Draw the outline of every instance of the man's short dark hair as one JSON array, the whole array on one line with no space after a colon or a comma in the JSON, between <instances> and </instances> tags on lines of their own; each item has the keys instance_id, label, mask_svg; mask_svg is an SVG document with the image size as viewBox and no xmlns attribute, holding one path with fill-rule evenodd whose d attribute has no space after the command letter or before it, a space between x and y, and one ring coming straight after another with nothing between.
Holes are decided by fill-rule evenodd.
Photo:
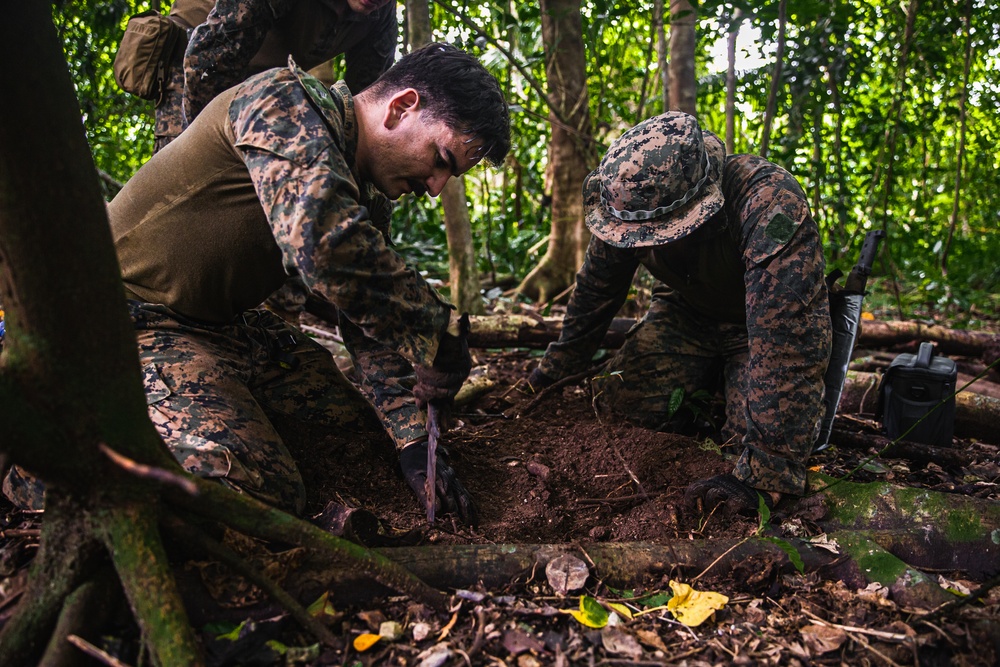
<instances>
[{"instance_id":1,"label":"man's short dark hair","mask_svg":"<svg viewBox=\"0 0 1000 667\"><path fill-rule=\"evenodd\" d=\"M453 46L440 43L431 43L404 56L371 85L368 91L378 99L406 88L413 88L420 94L426 113L430 119L441 121L453 129L470 134L472 138L482 140L483 144L479 154L494 166L501 165L510 147L510 125L508 107L497 81L475 57Z\"/></svg>"}]
</instances>

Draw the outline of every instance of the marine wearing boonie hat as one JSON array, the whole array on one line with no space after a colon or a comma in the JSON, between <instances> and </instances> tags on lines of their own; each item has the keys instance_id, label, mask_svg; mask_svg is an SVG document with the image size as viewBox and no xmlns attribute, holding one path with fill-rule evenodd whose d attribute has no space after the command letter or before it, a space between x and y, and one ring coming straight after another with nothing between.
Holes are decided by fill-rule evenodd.
<instances>
[{"instance_id":1,"label":"marine wearing boonie hat","mask_svg":"<svg viewBox=\"0 0 1000 667\"><path fill-rule=\"evenodd\" d=\"M614 142L597 169L590 174L584 184L584 196L587 226L595 236L612 246L626 248L660 245L678 240L694 231L722 207L724 200L720 183L726 149L719 138L709 131L702 131L694 117L682 112L669 112L646 120L633 127Z\"/></svg>"}]
</instances>

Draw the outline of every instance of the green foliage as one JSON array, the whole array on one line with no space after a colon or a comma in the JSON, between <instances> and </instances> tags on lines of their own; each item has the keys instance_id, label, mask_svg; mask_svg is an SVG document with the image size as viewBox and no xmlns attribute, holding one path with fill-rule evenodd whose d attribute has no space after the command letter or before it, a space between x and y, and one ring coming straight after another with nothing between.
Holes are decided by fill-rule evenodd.
<instances>
[{"instance_id":1,"label":"green foliage","mask_svg":"<svg viewBox=\"0 0 1000 667\"><path fill-rule=\"evenodd\" d=\"M63 44L68 66L76 88L83 122L97 168L120 182L126 181L151 154L153 140L152 103L127 94L118 88L113 76L112 65L127 18L138 11L149 8L147 4L140 5L133 0L111 0L98 3L58 2L53 7L53 19Z\"/></svg>"},{"instance_id":2,"label":"green foliage","mask_svg":"<svg viewBox=\"0 0 1000 667\"><path fill-rule=\"evenodd\" d=\"M1000 200L1000 116L1000 82L994 74L1000 64L1000 5L972 2L972 33L965 32L965 3L919 3L911 43L904 44L907 3L859 0L789 0L784 60L768 157L789 170L801 183L825 238L829 268L850 269L866 231L884 227L890 235L876 266L872 303L897 316L961 316L972 327L979 318L996 314L1000 282L1000 236L996 232ZM510 284L524 276L543 254L550 223L545 172L550 131L547 101L536 89L547 89L539 3L432 1L434 38L454 42L478 56L498 77L512 106L513 148L502 170L477 168L465 177L480 272L495 284ZM80 99L83 119L98 167L122 182L152 153L152 104L122 93L112 79L111 65L127 16L148 6L132 0L113 0L102 3L57 3L54 13ZM592 0L581 3L590 106L599 158L607 144L633 124L663 110L651 0L632 3ZM736 152L758 151L772 75L777 34L777 3L712 2L698 4L698 111L702 125L725 137L726 64L713 57L713 45L733 28L753 38L740 51L751 60L736 69ZM446 278L447 270L442 214L436 200L401 200L393 221L398 248L431 276ZM967 89L965 153L959 165L960 98ZM964 84L965 48L969 39L972 54L968 88ZM958 208L952 233L952 216L959 173ZM732 20L737 7L744 13L738 24Z\"/></svg>"}]
</instances>

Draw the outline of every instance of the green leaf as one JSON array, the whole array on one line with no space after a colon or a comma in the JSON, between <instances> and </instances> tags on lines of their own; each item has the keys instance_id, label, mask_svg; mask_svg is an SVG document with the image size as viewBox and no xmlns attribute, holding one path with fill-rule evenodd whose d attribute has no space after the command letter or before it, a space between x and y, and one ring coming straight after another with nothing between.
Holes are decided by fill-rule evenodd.
<instances>
[{"instance_id":1,"label":"green leaf","mask_svg":"<svg viewBox=\"0 0 1000 667\"><path fill-rule=\"evenodd\" d=\"M589 596L584 595L580 597L580 610L566 610L566 612L573 616L578 622L587 627L599 629L605 627L608 622L608 613L600 603L595 599Z\"/></svg>"},{"instance_id":2,"label":"green leaf","mask_svg":"<svg viewBox=\"0 0 1000 667\"><path fill-rule=\"evenodd\" d=\"M249 621L244 621L229 631L222 634L217 635L216 638L222 640L237 641Z\"/></svg>"},{"instance_id":3,"label":"green leaf","mask_svg":"<svg viewBox=\"0 0 1000 667\"><path fill-rule=\"evenodd\" d=\"M685 391L681 386L673 390L670 397L668 405L668 419L674 416L674 415L680 408L684 401Z\"/></svg>"},{"instance_id":4,"label":"green leaf","mask_svg":"<svg viewBox=\"0 0 1000 667\"><path fill-rule=\"evenodd\" d=\"M799 553L795 547L787 541L774 537L765 537L764 540L776 544L788 556L789 560L800 574L804 572L804 563Z\"/></svg>"},{"instance_id":5,"label":"green leaf","mask_svg":"<svg viewBox=\"0 0 1000 667\"><path fill-rule=\"evenodd\" d=\"M642 599L641 603L643 608L660 607L666 604L670 600L672 596L670 593L661 591Z\"/></svg>"}]
</instances>

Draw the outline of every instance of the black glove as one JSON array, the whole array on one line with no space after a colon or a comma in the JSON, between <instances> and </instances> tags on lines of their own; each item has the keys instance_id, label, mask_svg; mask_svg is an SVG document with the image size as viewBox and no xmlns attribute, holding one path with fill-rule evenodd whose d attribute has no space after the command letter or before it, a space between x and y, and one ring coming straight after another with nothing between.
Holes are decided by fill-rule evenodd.
<instances>
[{"instance_id":1,"label":"black glove","mask_svg":"<svg viewBox=\"0 0 1000 667\"><path fill-rule=\"evenodd\" d=\"M416 384L413 391L419 409L424 409L428 403L433 402L447 411L471 370L472 362L467 339L469 325L468 316L463 314L460 324L461 333L457 336L447 333L442 336L436 356L431 366L415 366Z\"/></svg>"},{"instance_id":2,"label":"black glove","mask_svg":"<svg viewBox=\"0 0 1000 667\"><path fill-rule=\"evenodd\" d=\"M772 506L772 499L768 492L759 492L731 474L724 474L689 484L684 495L684 502L687 510L694 517L708 515L718 507L721 515L727 518L738 514L756 518L759 508L759 500L762 496L769 510Z\"/></svg>"},{"instance_id":3,"label":"black glove","mask_svg":"<svg viewBox=\"0 0 1000 667\"><path fill-rule=\"evenodd\" d=\"M536 367L530 374L528 378L528 383L532 391L536 393L553 384L557 381L543 372L540 367Z\"/></svg>"},{"instance_id":4,"label":"black glove","mask_svg":"<svg viewBox=\"0 0 1000 667\"><path fill-rule=\"evenodd\" d=\"M479 522L478 505L458 479L454 470L446 461L439 446L437 453L436 472L436 490L435 511L457 513L463 522L471 526L477 526ZM426 507L425 483L427 478L427 441L410 444L400 452L400 464L404 477L416 495L422 507Z\"/></svg>"}]
</instances>

